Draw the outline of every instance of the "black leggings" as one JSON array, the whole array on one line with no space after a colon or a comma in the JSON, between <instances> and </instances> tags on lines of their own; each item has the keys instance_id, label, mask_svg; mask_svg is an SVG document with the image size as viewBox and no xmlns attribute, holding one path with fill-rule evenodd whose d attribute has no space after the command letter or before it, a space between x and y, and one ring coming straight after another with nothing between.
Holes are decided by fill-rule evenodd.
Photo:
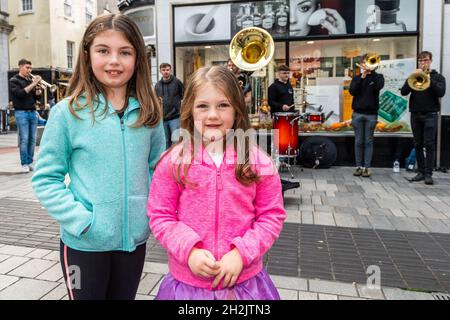
<instances>
[{"instance_id":1,"label":"black leggings","mask_svg":"<svg viewBox=\"0 0 450 320\"><path fill-rule=\"evenodd\" d=\"M139 284L145 259L146 248L146 244L139 245L135 251L130 253L121 251L97 252L83 252L67 247L61 240L60 245L60 260L70 300L134 300ZM69 273L69 281L66 280Z\"/></svg>"}]
</instances>

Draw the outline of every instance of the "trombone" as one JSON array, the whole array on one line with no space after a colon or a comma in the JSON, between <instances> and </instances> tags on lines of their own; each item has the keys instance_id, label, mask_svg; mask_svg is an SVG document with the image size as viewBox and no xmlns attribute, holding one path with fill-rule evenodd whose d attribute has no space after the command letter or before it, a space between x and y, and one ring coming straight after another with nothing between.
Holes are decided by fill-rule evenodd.
<instances>
[{"instance_id":1,"label":"trombone","mask_svg":"<svg viewBox=\"0 0 450 320\"><path fill-rule=\"evenodd\" d=\"M410 75L407 80L408 85L412 90L417 91L423 91L427 90L430 86L431 82L430 77L430 73L426 71L418 71L420 72L415 72Z\"/></svg>"},{"instance_id":2,"label":"trombone","mask_svg":"<svg viewBox=\"0 0 450 320\"><path fill-rule=\"evenodd\" d=\"M50 84L42 79L40 82L40 84L41 88L45 90L47 88L49 88L50 92L54 93L57 89L57 86L53 84L54 85ZM30 77L33 79L35 79L36 76L32 74L30 74ZM45 87L42 87L43 86Z\"/></svg>"},{"instance_id":3,"label":"trombone","mask_svg":"<svg viewBox=\"0 0 450 320\"><path fill-rule=\"evenodd\" d=\"M381 63L381 59L380 55L375 53L367 57L364 61L365 69L370 70L368 71L373 71L378 68ZM356 63L356 66L360 68L363 68L360 64Z\"/></svg>"}]
</instances>

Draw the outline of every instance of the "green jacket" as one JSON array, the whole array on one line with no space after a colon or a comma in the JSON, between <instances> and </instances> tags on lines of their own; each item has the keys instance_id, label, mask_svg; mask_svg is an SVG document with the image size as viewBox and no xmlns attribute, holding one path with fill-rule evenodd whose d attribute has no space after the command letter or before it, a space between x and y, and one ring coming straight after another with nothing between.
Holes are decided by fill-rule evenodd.
<instances>
[{"instance_id":1,"label":"green jacket","mask_svg":"<svg viewBox=\"0 0 450 320\"><path fill-rule=\"evenodd\" d=\"M53 107L42 138L36 170L32 179L32 186L38 198L51 216L57 220L61 227L61 239L67 246L80 251L100 252L117 250L131 252L138 246L146 242L150 233L146 211L146 207L150 184L155 166L165 148L165 136L162 121L155 128L131 128L139 115L140 105L136 98L130 98L128 108L121 120L109 103L107 115L101 115L105 102L104 96L99 95L100 106L96 112L96 122L92 122L91 112L88 108L77 112L82 120L76 118L69 112L68 99L63 100ZM65 179L67 173L71 181L66 188ZM87 233L82 232L88 227Z\"/></svg>"}]
</instances>

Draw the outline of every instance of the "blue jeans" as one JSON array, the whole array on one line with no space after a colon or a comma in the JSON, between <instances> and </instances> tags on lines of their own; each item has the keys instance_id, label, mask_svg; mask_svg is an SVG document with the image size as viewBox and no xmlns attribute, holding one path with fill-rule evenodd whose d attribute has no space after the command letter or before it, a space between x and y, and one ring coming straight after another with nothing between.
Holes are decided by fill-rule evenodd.
<instances>
[{"instance_id":1,"label":"blue jeans","mask_svg":"<svg viewBox=\"0 0 450 320\"><path fill-rule=\"evenodd\" d=\"M374 132L377 122L378 115L362 114L354 112L352 116L352 125L354 129L355 137L355 161L357 167L361 167L370 168L373 155Z\"/></svg>"},{"instance_id":2,"label":"blue jeans","mask_svg":"<svg viewBox=\"0 0 450 320\"><path fill-rule=\"evenodd\" d=\"M16 122L18 130L19 138L19 145L20 153L21 165L28 165L33 163L35 145L36 143L36 134L38 119L36 111L24 111L16 110L14 114L15 114Z\"/></svg>"},{"instance_id":3,"label":"blue jeans","mask_svg":"<svg viewBox=\"0 0 450 320\"><path fill-rule=\"evenodd\" d=\"M177 118L176 119L168 120L169 121L164 121L164 127L166 139L166 148L168 148L174 143L172 142L177 142L179 138L179 134L178 130L177 132L175 131L180 128L180 120L181 119ZM174 132L176 132L176 133L175 135Z\"/></svg>"}]
</instances>

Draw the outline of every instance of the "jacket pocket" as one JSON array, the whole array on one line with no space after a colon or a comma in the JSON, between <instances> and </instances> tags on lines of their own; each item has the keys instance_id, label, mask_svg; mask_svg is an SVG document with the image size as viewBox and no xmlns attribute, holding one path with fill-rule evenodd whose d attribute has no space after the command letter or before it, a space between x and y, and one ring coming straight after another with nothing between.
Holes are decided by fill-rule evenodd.
<instances>
[{"instance_id":1,"label":"jacket pocket","mask_svg":"<svg viewBox=\"0 0 450 320\"><path fill-rule=\"evenodd\" d=\"M121 200L120 198L106 202L96 203L93 204L93 218L92 223L87 232L81 236L82 241L94 248L102 249L121 248L122 244L123 214L123 208Z\"/></svg>"},{"instance_id":2,"label":"jacket pocket","mask_svg":"<svg viewBox=\"0 0 450 320\"><path fill-rule=\"evenodd\" d=\"M147 204L148 196L128 196L129 222L129 229L130 245L133 246L145 242L148 238L150 234L149 221L147 214Z\"/></svg>"}]
</instances>

